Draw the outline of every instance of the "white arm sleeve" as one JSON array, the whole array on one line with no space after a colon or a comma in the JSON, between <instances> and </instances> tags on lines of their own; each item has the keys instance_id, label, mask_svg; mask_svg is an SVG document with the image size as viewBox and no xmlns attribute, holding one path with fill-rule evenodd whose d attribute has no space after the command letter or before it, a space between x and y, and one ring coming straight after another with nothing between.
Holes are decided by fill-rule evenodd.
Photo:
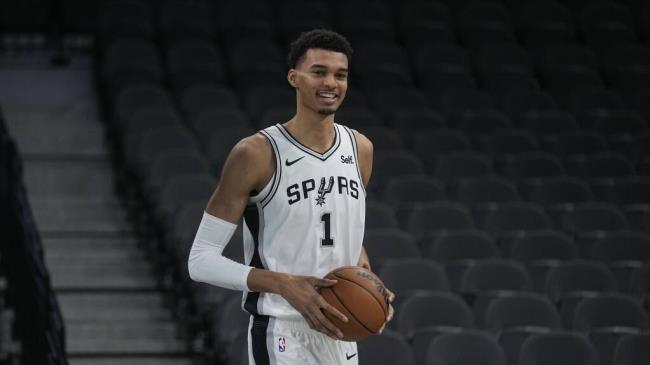
<instances>
[{"instance_id":1,"label":"white arm sleeve","mask_svg":"<svg viewBox=\"0 0 650 365\"><path fill-rule=\"evenodd\" d=\"M189 274L192 280L230 289L244 291L248 291L247 278L252 267L238 263L223 256L222 253L232 236L237 226L236 225L204 212L203 216L196 235L189 255L188 266Z\"/></svg>"}]
</instances>

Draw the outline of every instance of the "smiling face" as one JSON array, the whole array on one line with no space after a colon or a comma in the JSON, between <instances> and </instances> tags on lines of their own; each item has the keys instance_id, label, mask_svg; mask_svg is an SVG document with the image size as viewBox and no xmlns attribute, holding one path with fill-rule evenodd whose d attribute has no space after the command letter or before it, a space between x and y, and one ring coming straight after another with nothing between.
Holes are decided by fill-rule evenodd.
<instances>
[{"instance_id":1,"label":"smiling face","mask_svg":"<svg viewBox=\"0 0 650 365\"><path fill-rule=\"evenodd\" d=\"M348 60L345 54L338 52L314 48L308 50L301 61L293 69L289 70L288 77L289 82L297 91L298 109L304 108L324 116L333 114L340 106L346 94L348 83Z\"/></svg>"}]
</instances>

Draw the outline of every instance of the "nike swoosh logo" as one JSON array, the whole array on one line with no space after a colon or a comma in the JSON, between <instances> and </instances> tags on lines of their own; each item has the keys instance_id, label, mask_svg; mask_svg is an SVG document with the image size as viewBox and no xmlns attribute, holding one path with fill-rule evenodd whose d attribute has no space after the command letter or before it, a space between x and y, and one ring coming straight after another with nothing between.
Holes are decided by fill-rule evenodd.
<instances>
[{"instance_id":1,"label":"nike swoosh logo","mask_svg":"<svg viewBox=\"0 0 650 365\"><path fill-rule=\"evenodd\" d=\"M358 354L356 353L355 353L351 355L348 355L346 352L346 359L349 360L356 356Z\"/></svg>"},{"instance_id":2,"label":"nike swoosh logo","mask_svg":"<svg viewBox=\"0 0 650 365\"><path fill-rule=\"evenodd\" d=\"M291 161L290 162L287 158L285 161L286 166L290 166L294 164L304 158L306 156L303 156L295 160Z\"/></svg>"}]
</instances>

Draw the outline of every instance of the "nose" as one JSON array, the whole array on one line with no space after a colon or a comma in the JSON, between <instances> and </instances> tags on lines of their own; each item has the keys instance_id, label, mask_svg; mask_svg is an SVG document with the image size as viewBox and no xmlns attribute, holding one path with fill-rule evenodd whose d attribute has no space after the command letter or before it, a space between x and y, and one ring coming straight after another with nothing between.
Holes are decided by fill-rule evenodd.
<instances>
[{"instance_id":1,"label":"nose","mask_svg":"<svg viewBox=\"0 0 650 365\"><path fill-rule=\"evenodd\" d=\"M336 86L336 82L335 78L333 74L327 74L326 78L325 76L323 82L323 83L326 87L333 88Z\"/></svg>"}]
</instances>

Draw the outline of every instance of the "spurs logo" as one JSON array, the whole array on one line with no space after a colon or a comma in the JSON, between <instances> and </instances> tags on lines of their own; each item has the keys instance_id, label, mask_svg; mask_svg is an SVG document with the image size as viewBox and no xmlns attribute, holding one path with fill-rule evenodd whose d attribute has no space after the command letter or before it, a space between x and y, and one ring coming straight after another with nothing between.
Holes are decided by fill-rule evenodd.
<instances>
[{"instance_id":1,"label":"spurs logo","mask_svg":"<svg viewBox=\"0 0 650 365\"><path fill-rule=\"evenodd\" d=\"M322 206L325 204L325 196L331 192L334 185L334 177L330 175L329 182L327 188L325 188L325 185L326 181L325 177L321 178L321 181L320 186L318 192L318 196L316 200L317 204L317 205Z\"/></svg>"}]
</instances>

